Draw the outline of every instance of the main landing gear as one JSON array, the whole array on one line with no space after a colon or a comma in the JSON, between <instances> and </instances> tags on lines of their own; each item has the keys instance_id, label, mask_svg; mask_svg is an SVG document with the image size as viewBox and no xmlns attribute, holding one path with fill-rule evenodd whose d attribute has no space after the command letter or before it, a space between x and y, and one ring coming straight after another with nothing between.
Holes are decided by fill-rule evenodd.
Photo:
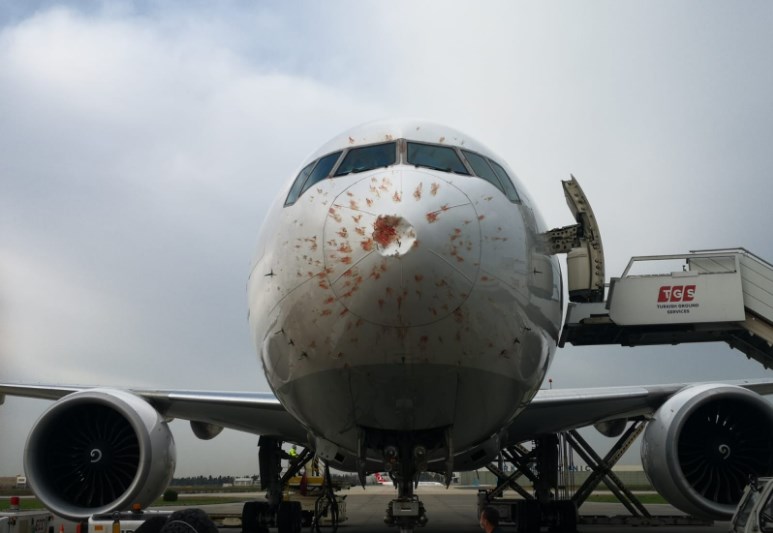
<instances>
[{"instance_id":1,"label":"main landing gear","mask_svg":"<svg viewBox=\"0 0 773 533\"><path fill-rule=\"evenodd\" d=\"M599 483L604 482L634 518L650 518L648 511L613 472L612 468L643 430L645 424L643 420L634 420L605 457L601 458L575 430L558 435L554 434L542 436L536 439L530 450L522 444L511 445L502 450L500 464L486 466L498 479L497 487L491 491L481 490L478 494L478 514L486 506L490 505L498 509L502 517L515 523L519 532L539 532L541 527L548 527L550 531L572 533L576 531L578 520L578 509ZM571 474L571 462L567 457L570 449L578 453L593 472L581 487L571 495L567 494L566 474ZM506 489L515 490L523 499L506 499L501 496ZM526 477L534 488L533 493L526 490L517 482L520 477ZM511 463L515 468L513 472L504 472L503 462Z\"/></svg>"},{"instance_id":2,"label":"main landing gear","mask_svg":"<svg viewBox=\"0 0 773 533\"><path fill-rule=\"evenodd\" d=\"M290 478L298 474L303 467L312 457L312 453L309 449L305 449L296 456L290 456L280 448L283 443L279 439L261 436L259 442L259 463L261 479L261 489L266 490L266 501L254 501L245 503L242 512L242 533L268 533L268 528L276 526L279 533L300 533L302 528L304 516L300 502L282 500L283 488ZM282 475L281 460L284 458L289 459L288 470Z\"/></svg>"},{"instance_id":3,"label":"main landing gear","mask_svg":"<svg viewBox=\"0 0 773 533\"><path fill-rule=\"evenodd\" d=\"M531 450L520 444L511 445L501 451L501 456L498 467L492 464L486 467L498 477L497 487L490 491L480 490L478 494L478 516L485 506L493 506L499 510L501 518L516 523L517 531L527 533L538 532L543 525L549 526L551 531L575 533L577 523L577 509L574 501L558 498L559 442L557 435L547 435L536 440ZM517 481L522 475L530 481L534 489L532 493L523 488ZM512 489L520 495L522 499L506 499L501 496L506 489ZM510 462L515 468L514 472L508 474L503 468L504 462Z\"/></svg>"}]
</instances>

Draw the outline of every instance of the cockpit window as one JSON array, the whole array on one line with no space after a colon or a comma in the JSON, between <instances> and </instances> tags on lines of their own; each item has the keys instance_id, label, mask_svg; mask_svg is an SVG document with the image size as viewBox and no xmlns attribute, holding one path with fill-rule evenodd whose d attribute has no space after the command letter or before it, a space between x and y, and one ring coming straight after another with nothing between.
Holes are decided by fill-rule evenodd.
<instances>
[{"instance_id":1,"label":"cockpit window","mask_svg":"<svg viewBox=\"0 0 773 533\"><path fill-rule=\"evenodd\" d=\"M332 169L339 158L342 152L338 151L327 155L318 160L311 163L302 169L292 186L285 203L285 207L294 204L300 196L314 184L329 176Z\"/></svg>"},{"instance_id":2,"label":"cockpit window","mask_svg":"<svg viewBox=\"0 0 773 533\"><path fill-rule=\"evenodd\" d=\"M453 148L446 146L431 145L412 142L407 142L407 163L413 165L448 172L466 175L470 175L457 153Z\"/></svg>"},{"instance_id":3,"label":"cockpit window","mask_svg":"<svg viewBox=\"0 0 773 533\"><path fill-rule=\"evenodd\" d=\"M301 191L301 195L309 188L316 183L329 176L331 171L342 152L336 152L321 158L309 176Z\"/></svg>"},{"instance_id":4,"label":"cockpit window","mask_svg":"<svg viewBox=\"0 0 773 533\"><path fill-rule=\"evenodd\" d=\"M285 206L293 205L300 195L300 191L309 175L313 169L316 163L316 160L302 169L296 178L285 202Z\"/></svg>"},{"instance_id":5,"label":"cockpit window","mask_svg":"<svg viewBox=\"0 0 773 533\"><path fill-rule=\"evenodd\" d=\"M509 200L513 202L520 202L520 198L510 178L504 168L500 165L494 161L489 160L494 170L505 188L505 192Z\"/></svg>"},{"instance_id":6,"label":"cockpit window","mask_svg":"<svg viewBox=\"0 0 773 533\"><path fill-rule=\"evenodd\" d=\"M396 160L396 143L393 142L367 146L352 149L347 153L334 176L340 176L351 173L356 173L389 166L395 164Z\"/></svg>"},{"instance_id":7,"label":"cockpit window","mask_svg":"<svg viewBox=\"0 0 773 533\"><path fill-rule=\"evenodd\" d=\"M335 177L387 167L398 163L398 142L405 143L407 150L403 152L403 144L400 151L400 163L468 176L474 175L487 181L497 188L512 202L520 202L520 196L503 166L489 158L477 153L445 145L429 144L402 140L351 148L328 154L310 163L300 171L293 184L285 202L285 206L293 205L307 190L320 181L329 177L335 168Z\"/></svg>"},{"instance_id":8,"label":"cockpit window","mask_svg":"<svg viewBox=\"0 0 773 533\"><path fill-rule=\"evenodd\" d=\"M504 188L496 174L486 158L475 153L467 151L463 151L463 153L476 175L486 180L496 187L503 193L505 193Z\"/></svg>"}]
</instances>

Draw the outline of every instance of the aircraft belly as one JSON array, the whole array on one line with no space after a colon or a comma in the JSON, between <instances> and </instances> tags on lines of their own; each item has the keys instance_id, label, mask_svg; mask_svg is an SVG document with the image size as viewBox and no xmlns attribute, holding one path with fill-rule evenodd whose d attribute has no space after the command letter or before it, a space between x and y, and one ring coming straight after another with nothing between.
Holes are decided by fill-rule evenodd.
<instances>
[{"instance_id":1,"label":"aircraft belly","mask_svg":"<svg viewBox=\"0 0 773 533\"><path fill-rule=\"evenodd\" d=\"M489 437L514 416L532 397L545 375L555 348L555 341L533 322L531 316L522 312L523 302L517 291L498 285L490 291L475 291L465 304L449 316L430 325L400 328L373 324L349 313L336 312L324 315L314 312L314 305L299 293L290 295L273 318L275 325L263 344L262 355L267 376L278 397L288 410L316 434L351 450L355 449L358 427L403 431L452 426L457 447L475 444Z\"/></svg>"},{"instance_id":2,"label":"aircraft belly","mask_svg":"<svg viewBox=\"0 0 773 533\"><path fill-rule=\"evenodd\" d=\"M519 411L532 396L538 384L511 378L479 368L463 368L446 365L414 364L401 367L393 365L371 365L339 370L328 370L289 381L276 390L277 394L291 412L305 422L313 434L331 441L350 453L355 453L360 429L369 429L408 432L447 427L451 428L455 449L462 451L492 436Z\"/></svg>"}]
</instances>

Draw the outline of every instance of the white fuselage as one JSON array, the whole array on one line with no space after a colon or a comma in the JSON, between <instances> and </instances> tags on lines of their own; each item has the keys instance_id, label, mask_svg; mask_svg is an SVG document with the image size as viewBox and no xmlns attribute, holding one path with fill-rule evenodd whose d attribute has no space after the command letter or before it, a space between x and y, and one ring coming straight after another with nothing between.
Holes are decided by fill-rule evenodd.
<instances>
[{"instance_id":1,"label":"white fuselage","mask_svg":"<svg viewBox=\"0 0 773 533\"><path fill-rule=\"evenodd\" d=\"M538 235L545 230L511 171L522 200L513 202L485 179L410 165L400 158L391 166L324 179L311 186L291 206L284 203L293 181L289 181L265 219L248 287L251 330L270 385L283 405L305 425L313 437L323 439L354 455L363 430L407 433L446 428L452 433L454 451L462 451L490 439L529 402L541 384L555 349L561 321L561 278L557 260L544 252ZM393 138L462 146L490 156L485 148L452 129L403 121L377 124L348 132L319 150L309 161L329 153Z\"/></svg>"}]
</instances>

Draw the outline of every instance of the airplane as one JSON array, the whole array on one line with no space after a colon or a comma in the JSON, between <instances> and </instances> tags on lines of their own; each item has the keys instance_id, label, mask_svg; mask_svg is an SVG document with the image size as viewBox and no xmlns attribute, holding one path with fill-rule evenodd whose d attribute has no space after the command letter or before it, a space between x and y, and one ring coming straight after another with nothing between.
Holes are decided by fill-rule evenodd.
<instances>
[{"instance_id":1,"label":"airplane","mask_svg":"<svg viewBox=\"0 0 773 533\"><path fill-rule=\"evenodd\" d=\"M382 485L394 485L393 481L389 478L389 474L386 472L382 473L380 472L376 472L372 474L375 484ZM444 487L445 485L437 481L423 480L419 479L418 481L414 483L415 487Z\"/></svg>"},{"instance_id":2,"label":"airplane","mask_svg":"<svg viewBox=\"0 0 773 533\"><path fill-rule=\"evenodd\" d=\"M387 473L376 472L372 474L376 484L383 485L388 485L392 484L392 483L391 479L388 479L388 473Z\"/></svg>"},{"instance_id":3,"label":"airplane","mask_svg":"<svg viewBox=\"0 0 773 533\"><path fill-rule=\"evenodd\" d=\"M674 505L691 514L713 518L730 517L749 475L773 475L773 409L761 395L773 393L773 380L558 390L540 390L557 348L563 320L564 290L559 262L545 240L549 232L525 186L502 158L468 135L446 126L417 120L399 119L366 123L334 137L306 159L283 186L263 221L248 279L249 328L271 392L203 391L1 383L0 394L54 400L32 428L24 450L24 467L33 492L54 514L75 519L151 502L165 489L173 474L176 454L168 419L188 419L196 437L211 440L226 427L259 435L260 476L268 500L244 507L250 523L275 520L281 533L300 530L299 506L281 500L283 442L305 446L296 463L318 456L329 467L358 474L363 485L369 473L387 471L396 480L397 496L387 509L386 523L408 533L427 523L426 511L414 491L422 472L444 473L448 483L454 471L470 471L491 463L506 446L589 425L618 436L629 418L651 418L643 438L643 465L654 485ZM598 302L603 283L579 292L576 297Z\"/></svg>"}]
</instances>

